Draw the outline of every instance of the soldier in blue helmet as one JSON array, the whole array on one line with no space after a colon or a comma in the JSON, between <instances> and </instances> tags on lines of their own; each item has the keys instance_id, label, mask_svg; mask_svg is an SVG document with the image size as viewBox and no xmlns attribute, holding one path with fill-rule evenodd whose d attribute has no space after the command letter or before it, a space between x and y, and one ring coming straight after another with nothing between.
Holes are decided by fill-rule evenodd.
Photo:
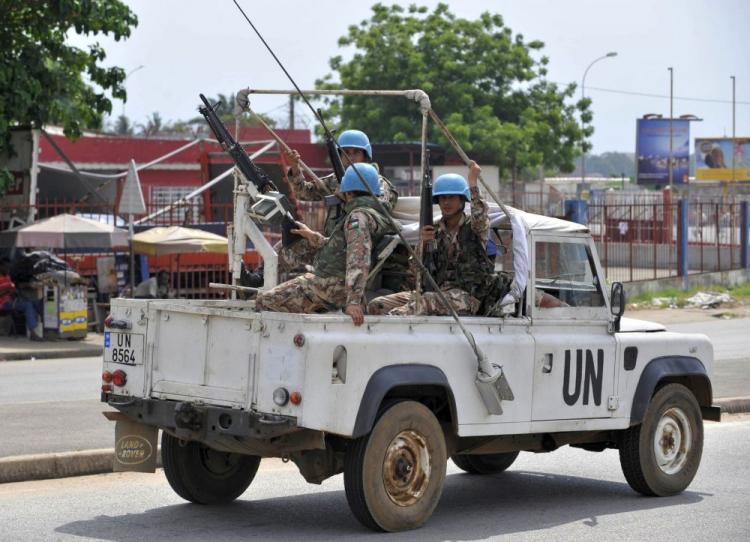
<instances>
[{"instance_id":1,"label":"soldier in blue helmet","mask_svg":"<svg viewBox=\"0 0 750 542\"><path fill-rule=\"evenodd\" d=\"M342 162L345 168L351 164L365 163L372 164L377 169L377 165L372 162L372 148L368 137L364 132L357 130L346 130L341 133L338 139L338 144L346 157L342 157ZM276 246L279 257L279 271L282 276L294 275L305 271L306 266L312 264L315 253L315 249L304 240L283 248ZM318 201L323 200L325 195L314 182L305 180L299 165L300 155L295 149L284 153L286 159L290 166L287 176L294 188L297 199L305 201ZM398 197L398 193L387 179L378 173L380 199L389 211L395 207ZM323 234L328 237L332 232L340 212L334 207L328 207ZM321 179L332 195L339 192L338 181L333 173Z\"/></svg>"},{"instance_id":2,"label":"soldier in blue helmet","mask_svg":"<svg viewBox=\"0 0 750 542\"><path fill-rule=\"evenodd\" d=\"M440 206L442 216L436 227L426 225L420 233L422 240L436 240L436 249L434 253L436 273L434 277L439 288L460 314L469 315L477 314L485 297L494 284L494 263L489 257L486 250L490 224L487 205L481 197L477 185L477 180L481 169L473 160L470 165L468 180L457 174L445 174L437 178L433 186L433 202ZM411 314L450 315L448 307L444 306L435 292L424 292L417 307L415 292L401 292L376 298L368 306L368 313L376 314L406 315ZM470 202L471 210L469 217L464 212L466 202Z\"/></svg>"},{"instance_id":3,"label":"soldier in blue helmet","mask_svg":"<svg viewBox=\"0 0 750 542\"><path fill-rule=\"evenodd\" d=\"M302 236L316 251L312 272L307 272L268 291L259 293L256 300L256 309L279 312L312 313L341 309L352 318L355 325L361 325L364 320L365 290L371 262L372 250L385 235L394 233L390 221L382 215L375 199L362 183L363 178L375 198L381 196L378 170L370 164L358 163L347 168L339 190L344 201L343 214L336 222L328 238L298 222L299 228L291 231Z\"/></svg>"}]
</instances>

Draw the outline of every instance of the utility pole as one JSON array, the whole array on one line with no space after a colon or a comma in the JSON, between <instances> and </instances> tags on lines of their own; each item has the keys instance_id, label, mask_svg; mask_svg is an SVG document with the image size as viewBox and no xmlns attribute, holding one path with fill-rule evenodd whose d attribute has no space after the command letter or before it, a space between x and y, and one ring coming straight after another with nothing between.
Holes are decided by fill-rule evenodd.
<instances>
[{"instance_id":1,"label":"utility pole","mask_svg":"<svg viewBox=\"0 0 750 542\"><path fill-rule=\"evenodd\" d=\"M735 172L734 165L734 156L737 149L737 141L735 140L736 134L734 130L735 126L735 91L735 79L734 75L730 76L732 80L732 187L734 187L737 173Z\"/></svg>"},{"instance_id":2,"label":"utility pole","mask_svg":"<svg viewBox=\"0 0 750 542\"><path fill-rule=\"evenodd\" d=\"M294 128L295 130L295 117L294 102L294 98L295 97L290 94L289 99L289 128L293 130Z\"/></svg>"}]
</instances>

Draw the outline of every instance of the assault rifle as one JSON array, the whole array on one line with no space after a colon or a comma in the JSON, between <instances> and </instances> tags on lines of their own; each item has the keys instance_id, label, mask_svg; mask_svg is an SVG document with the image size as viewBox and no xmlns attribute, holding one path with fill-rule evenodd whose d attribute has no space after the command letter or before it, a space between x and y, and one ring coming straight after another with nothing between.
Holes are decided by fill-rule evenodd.
<instances>
[{"instance_id":1,"label":"assault rifle","mask_svg":"<svg viewBox=\"0 0 750 542\"><path fill-rule=\"evenodd\" d=\"M288 246L300 239L299 235L292 234L290 230L297 227L294 209L285 195L279 192L272 180L251 159L239 143L233 139L226 127L217 114L215 108L208 101L203 94L199 94L204 106L199 107L199 112L204 116L216 138L222 147L232 158L236 166L248 182L247 187L253 202L248 212L254 219L267 224L280 224L282 229L282 246Z\"/></svg>"},{"instance_id":2,"label":"assault rifle","mask_svg":"<svg viewBox=\"0 0 750 542\"><path fill-rule=\"evenodd\" d=\"M425 172L421 187L420 202L419 231L421 236L422 229L426 226L433 226L433 222L432 179L432 168L430 162L430 151L426 149L425 162ZM430 240L424 242L422 249L422 261L427 272L434 276L435 272L434 252L435 253L434 241ZM429 280L422 280L423 291L431 291Z\"/></svg>"},{"instance_id":3,"label":"assault rifle","mask_svg":"<svg viewBox=\"0 0 750 542\"><path fill-rule=\"evenodd\" d=\"M330 162L338 184L341 184L345 172L337 146L332 134L327 128L324 123L321 110L318 108L318 113L319 119L324 129L325 135L325 141ZM324 198L327 207L338 206L337 213L337 218L341 212L341 202L336 195L329 195Z\"/></svg>"}]
</instances>

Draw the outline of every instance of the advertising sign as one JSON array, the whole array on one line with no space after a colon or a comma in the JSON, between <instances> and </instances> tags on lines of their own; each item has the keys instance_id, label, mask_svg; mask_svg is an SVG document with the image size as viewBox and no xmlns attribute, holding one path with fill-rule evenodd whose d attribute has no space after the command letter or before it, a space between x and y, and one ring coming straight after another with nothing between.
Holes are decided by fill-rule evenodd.
<instances>
[{"instance_id":1,"label":"advertising sign","mask_svg":"<svg viewBox=\"0 0 750 542\"><path fill-rule=\"evenodd\" d=\"M637 160L637 183L642 184L669 184L669 142L670 124L669 119L637 119L637 130L636 152ZM672 119L672 184L681 184L687 181L689 170L689 153L690 149L689 140L689 120Z\"/></svg>"},{"instance_id":2,"label":"advertising sign","mask_svg":"<svg viewBox=\"0 0 750 542\"><path fill-rule=\"evenodd\" d=\"M734 176L732 169L732 152L733 140L729 138L695 138L696 180L729 181L750 181L750 138L734 138Z\"/></svg>"}]
</instances>

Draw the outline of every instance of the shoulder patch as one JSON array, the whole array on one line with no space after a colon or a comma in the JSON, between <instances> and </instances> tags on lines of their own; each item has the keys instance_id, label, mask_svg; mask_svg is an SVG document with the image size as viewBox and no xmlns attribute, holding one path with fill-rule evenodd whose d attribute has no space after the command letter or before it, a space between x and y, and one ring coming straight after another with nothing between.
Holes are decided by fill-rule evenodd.
<instances>
[{"instance_id":1,"label":"shoulder patch","mask_svg":"<svg viewBox=\"0 0 750 542\"><path fill-rule=\"evenodd\" d=\"M349 220L347 224L347 229L351 230L354 229L359 229L360 227L360 223L358 218L354 218L354 219Z\"/></svg>"}]
</instances>

